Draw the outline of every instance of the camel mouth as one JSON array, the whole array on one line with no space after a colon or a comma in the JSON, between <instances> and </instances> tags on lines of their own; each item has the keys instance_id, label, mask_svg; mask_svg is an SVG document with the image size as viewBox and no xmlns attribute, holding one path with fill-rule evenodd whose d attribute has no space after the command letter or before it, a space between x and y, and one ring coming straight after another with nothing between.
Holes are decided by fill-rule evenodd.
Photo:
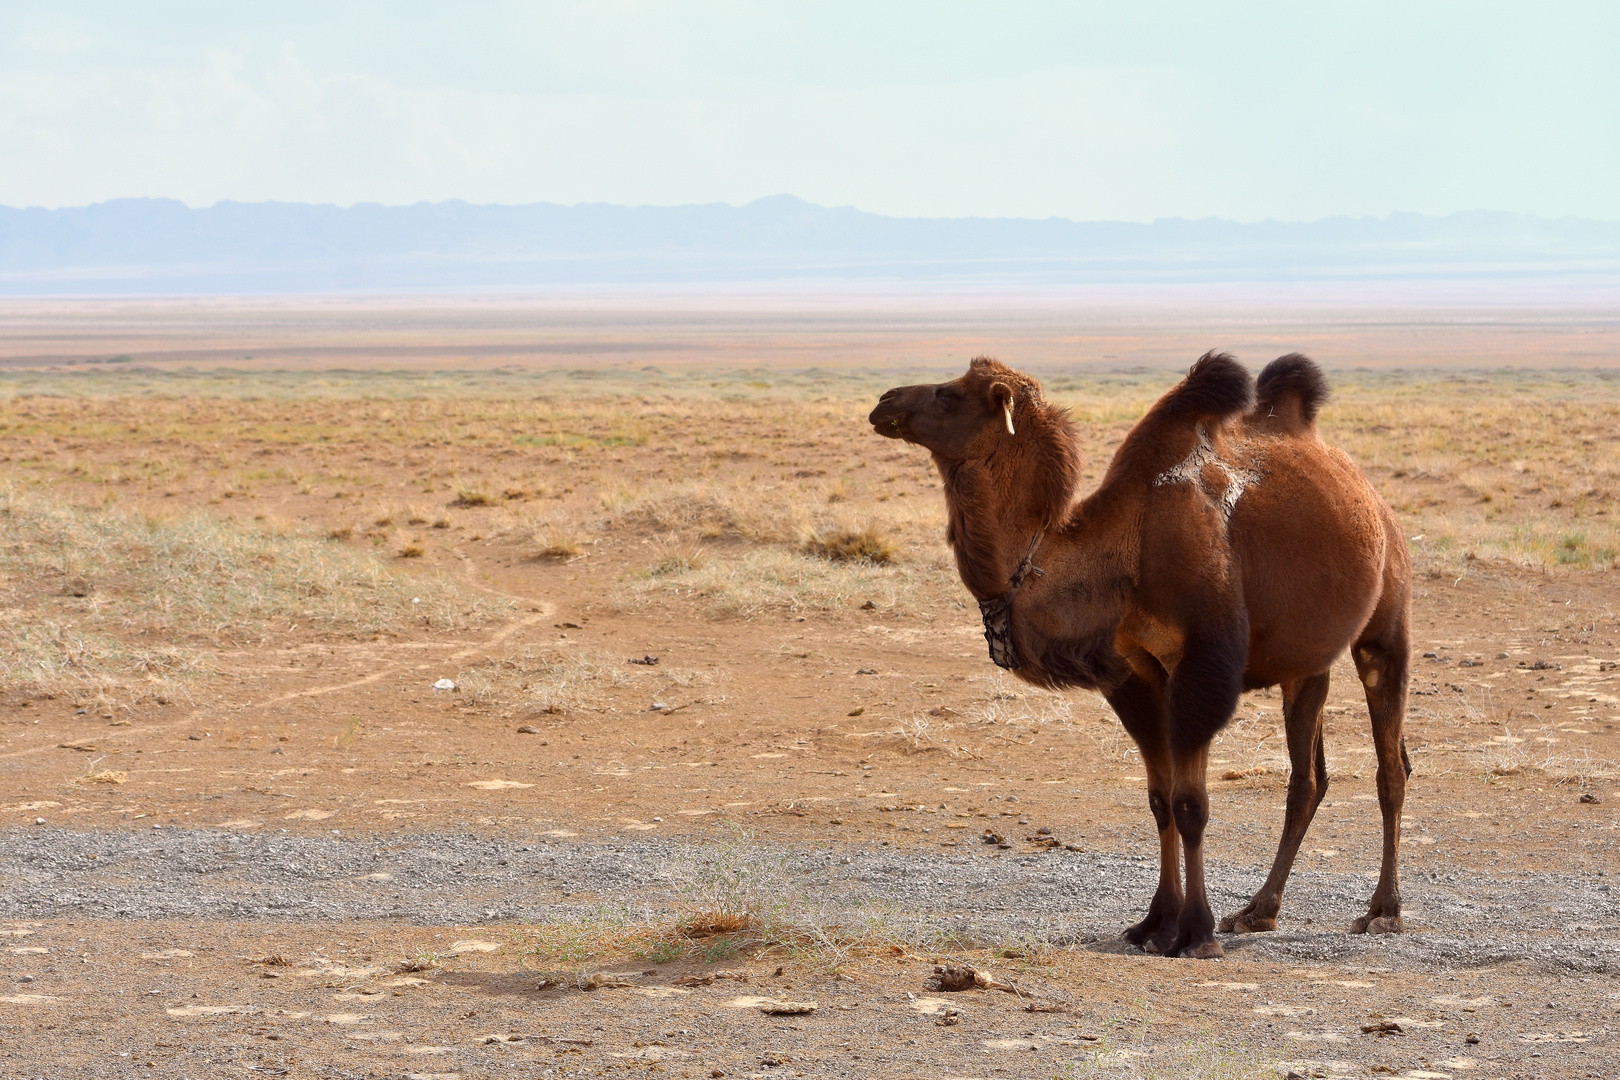
<instances>
[{"instance_id":1,"label":"camel mouth","mask_svg":"<svg viewBox=\"0 0 1620 1080\"><path fill-rule=\"evenodd\" d=\"M903 424L905 419L905 414L887 407L881 403L873 410L868 419L876 433L885 437L894 438L904 438Z\"/></svg>"}]
</instances>

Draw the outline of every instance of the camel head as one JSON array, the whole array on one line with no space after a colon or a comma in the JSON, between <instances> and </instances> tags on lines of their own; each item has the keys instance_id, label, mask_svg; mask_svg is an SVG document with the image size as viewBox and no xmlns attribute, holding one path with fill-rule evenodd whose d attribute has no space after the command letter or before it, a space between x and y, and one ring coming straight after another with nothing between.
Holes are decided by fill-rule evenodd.
<instances>
[{"instance_id":1,"label":"camel head","mask_svg":"<svg viewBox=\"0 0 1620 1080\"><path fill-rule=\"evenodd\" d=\"M1037 412L1044 414L1046 409L1039 382L990 358L976 357L964 375L949 382L898 387L885 392L868 419L878 434L920 445L944 459L959 460L987 457L1017 438L1020 422L1032 422Z\"/></svg>"}]
</instances>

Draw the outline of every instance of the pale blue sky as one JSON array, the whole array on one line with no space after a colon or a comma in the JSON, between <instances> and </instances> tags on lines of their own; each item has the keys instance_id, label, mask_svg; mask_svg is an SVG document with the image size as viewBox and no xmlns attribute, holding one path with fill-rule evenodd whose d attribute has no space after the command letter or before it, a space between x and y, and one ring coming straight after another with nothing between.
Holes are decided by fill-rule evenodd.
<instances>
[{"instance_id":1,"label":"pale blue sky","mask_svg":"<svg viewBox=\"0 0 1620 1080\"><path fill-rule=\"evenodd\" d=\"M1170 216L1305 220L1328 216L1490 209L1620 219L1620 4L1612 3L1036 3L737 3L708 1L575 3L31 2L0 4L0 204L62 206L136 195L175 197L197 206L223 199L401 203L458 198L479 202L741 203L775 192L896 215L1150 220Z\"/></svg>"}]
</instances>

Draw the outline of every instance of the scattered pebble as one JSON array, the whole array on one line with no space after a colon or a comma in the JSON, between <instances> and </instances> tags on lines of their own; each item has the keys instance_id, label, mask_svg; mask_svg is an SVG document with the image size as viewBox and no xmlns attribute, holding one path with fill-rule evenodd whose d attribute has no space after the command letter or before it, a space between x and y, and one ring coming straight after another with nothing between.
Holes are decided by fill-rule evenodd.
<instances>
[{"instance_id":1,"label":"scattered pebble","mask_svg":"<svg viewBox=\"0 0 1620 1080\"><path fill-rule=\"evenodd\" d=\"M516 729L517 733L526 734L540 734L539 729L529 725L523 725Z\"/></svg>"},{"instance_id":2,"label":"scattered pebble","mask_svg":"<svg viewBox=\"0 0 1620 1080\"><path fill-rule=\"evenodd\" d=\"M456 684L450 678L442 678L433 683L433 689L441 691L452 691L456 689Z\"/></svg>"}]
</instances>

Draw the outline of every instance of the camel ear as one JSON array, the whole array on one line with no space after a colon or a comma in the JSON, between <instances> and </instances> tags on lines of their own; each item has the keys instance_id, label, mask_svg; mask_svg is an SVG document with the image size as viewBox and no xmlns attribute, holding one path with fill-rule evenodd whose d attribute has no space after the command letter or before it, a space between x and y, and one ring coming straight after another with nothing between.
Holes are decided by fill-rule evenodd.
<instances>
[{"instance_id":1,"label":"camel ear","mask_svg":"<svg viewBox=\"0 0 1620 1080\"><path fill-rule=\"evenodd\" d=\"M1013 421L1013 412L1012 405L1014 394L1013 390L1005 383L997 382L991 386L992 395L999 400L1002 406L1007 430L1009 434L1016 434Z\"/></svg>"}]
</instances>

